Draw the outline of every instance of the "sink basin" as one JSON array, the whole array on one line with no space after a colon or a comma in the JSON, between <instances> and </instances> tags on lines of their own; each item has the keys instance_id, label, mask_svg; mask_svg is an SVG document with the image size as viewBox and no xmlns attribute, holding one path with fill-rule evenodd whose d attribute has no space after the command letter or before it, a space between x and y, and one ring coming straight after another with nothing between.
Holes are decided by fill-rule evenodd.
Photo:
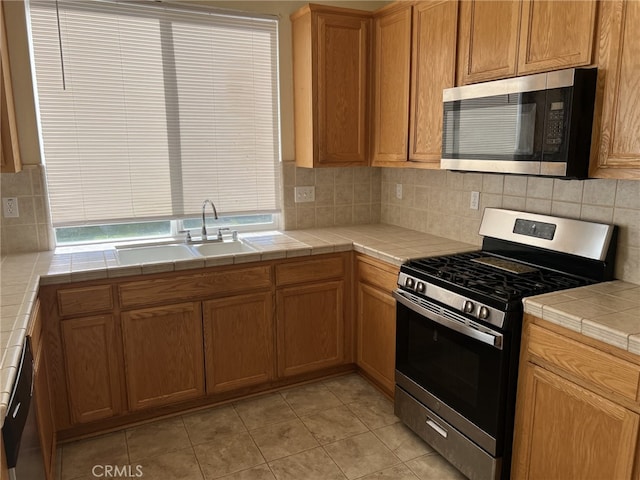
<instances>
[{"instance_id":1,"label":"sink basin","mask_svg":"<svg viewBox=\"0 0 640 480\"><path fill-rule=\"evenodd\" d=\"M168 262L178 260L191 259L197 256L187 245L176 244L170 245L161 245L138 247L134 247L120 248L116 250L118 261L121 265L127 265L143 263L164 262Z\"/></svg>"},{"instance_id":2,"label":"sink basin","mask_svg":"<svg viewBox=\"0 0 640 480\"><path fill-rule=\"evenodd\" d=\"M255 249L238 240L233 241L217 242L198 244L193 244L192 248L201 255L206 257L222 255L228 255L246 252L255 252Z\"/></svg>"}]
</instances>

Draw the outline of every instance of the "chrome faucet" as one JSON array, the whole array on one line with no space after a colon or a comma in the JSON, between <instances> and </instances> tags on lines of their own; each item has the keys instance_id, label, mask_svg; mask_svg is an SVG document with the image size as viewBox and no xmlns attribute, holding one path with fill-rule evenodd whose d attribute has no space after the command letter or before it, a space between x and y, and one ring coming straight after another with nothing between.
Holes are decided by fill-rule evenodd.
<instances>
[{"instance_id":1,"label":"chrome faucet","mask_svg":"<svg viewBox=\"0 0 640 480\"><path fill-rule=\"evenodd\" d=\"M202 208L202 227L201 231L202 235L202 240L207 240L207 234L205 214L205 208L207 204L207 203L211 205L214 215L214 217L217 221L218 217L218 216L216 208L214 204L210 199L206 199L203 203Z\"/></svg>"}]
</instances>

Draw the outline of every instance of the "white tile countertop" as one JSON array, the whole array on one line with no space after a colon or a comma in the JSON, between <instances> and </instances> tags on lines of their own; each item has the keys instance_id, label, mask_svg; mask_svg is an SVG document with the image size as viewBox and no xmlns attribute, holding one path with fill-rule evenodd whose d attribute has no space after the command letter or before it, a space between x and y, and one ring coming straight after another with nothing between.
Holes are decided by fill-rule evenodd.
<instances>
[{"instance_id":1,"label":"white tile countertop","mask_svg":"<svg viewBox=\"0 0 640 480\"><path fill-rule=\"evenodd\" d=\"M10 391L15 378L23 341L27 330L30 313L37 296L39 286L177 271L208 267L305 256L354 250L398 266L412 258L440 255L475 250L480 247L389 225L375 224L367 225L281 232L275 231L240 234L240 238L257 251L230 255L122 266L118 264L115 248L90 251L62 249L63 254L50 251L30 254L8 255L3 257L0 268L0 426L4 422Z\"/></svg>"},{"instance_id":2,"label":"white tile countertop","mask_svg":"<svg viewBox=\"0 0 640 480\"><path fill-rule=\"evenodd\" d=\"M524 312L561 326L640 356L640 286L632 283L615 280L582 287L544 294L524 299Z\"/></svg>"}]
</instances>

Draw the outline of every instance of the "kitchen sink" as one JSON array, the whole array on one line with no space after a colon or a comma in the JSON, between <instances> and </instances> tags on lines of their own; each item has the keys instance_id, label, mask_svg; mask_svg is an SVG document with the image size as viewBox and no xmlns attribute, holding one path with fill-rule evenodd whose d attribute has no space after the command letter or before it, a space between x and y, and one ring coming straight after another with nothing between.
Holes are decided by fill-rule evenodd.
<instances>
[{"instance_id":1,"label":"kitchen sink","mask_svg":"<svg viewBox=\"0 0 640 480\"><path fill-rule=\"evenodd\" d=\"M170 244L118 247L115 249L119 265L128 265L161 262L169 262L196 258L226 255L230 255L247 252L255 252L256 250L238 239L232 241L186 244Z\"/></svg>"},{"instance_id":2,"label":"kitchen sink","mask_svg":"<svg viewBox=\"0 0 640 480\"><path fill-rule=\"evenodd\" d=\"M127 265L158 262L168 262L177 260L192 259L198 256L189 246L182 244L171 244L169 245L137 246L133 247L117 248L116 251L119 264L123 265Z\"/></svg>"},{"instance_id":3,"label":"kitchen sink","mask_svg":"<svg viewBox=\"0 0 640 480\"><path fill-rule=\"evenodd\" d=\"M251 247L239 240L232 240L234 241L217 242L196 244L191 245L192 248L201 255L206 257L224 255L228 255L246 252L255 252L255 249Z\"/></svg>"}]
</instances>

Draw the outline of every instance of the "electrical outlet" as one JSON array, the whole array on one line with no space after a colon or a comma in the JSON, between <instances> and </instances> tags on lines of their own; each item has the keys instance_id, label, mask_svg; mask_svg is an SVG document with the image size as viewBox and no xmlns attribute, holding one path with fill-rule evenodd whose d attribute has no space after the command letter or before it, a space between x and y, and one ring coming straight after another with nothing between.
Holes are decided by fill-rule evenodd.
<instances>
[{"instance_id":1,"label":"electrical outlet","mask_svg":"<svg viewBox=\"0 0 640 480\"><path fill-rule=\"evenodd\" d=\"M18 203L18 199L15 197L6 197L2 198L3 210L3 214L5 218L15 218L19 217Z\"/></svg>"},{"instance_id":2,"label":"electrical outlet","mask_svg":"<svg viewBox=\"0 0 640 480\"><path fill-rule=\"evenodd\" d=\"M300 187L295 187L295 203L311 202L315 201L315 186L302 186Z\"/></svg>"},{"instance_id":3,"label":"electrical outlet","mask_svg":"<svg viewBox=\"0 0 640 480\"><path fill-rule=\"evenodd\" d=\"M473 191L471 192L470 203L470 209L477 210L479 209L480 193L481 192Z\"/></svg>"},{"instance_id":4,"label":"electrical outlet","mask_svg":"<svg viewBox=\"0 0 640 480\"><path fill-rule=\"evenodd\" d=\"M402 193L403 195L402 188L402 184L396 184L396 198L398 199L402 199Z\"/></svg>"}]
</instances>

